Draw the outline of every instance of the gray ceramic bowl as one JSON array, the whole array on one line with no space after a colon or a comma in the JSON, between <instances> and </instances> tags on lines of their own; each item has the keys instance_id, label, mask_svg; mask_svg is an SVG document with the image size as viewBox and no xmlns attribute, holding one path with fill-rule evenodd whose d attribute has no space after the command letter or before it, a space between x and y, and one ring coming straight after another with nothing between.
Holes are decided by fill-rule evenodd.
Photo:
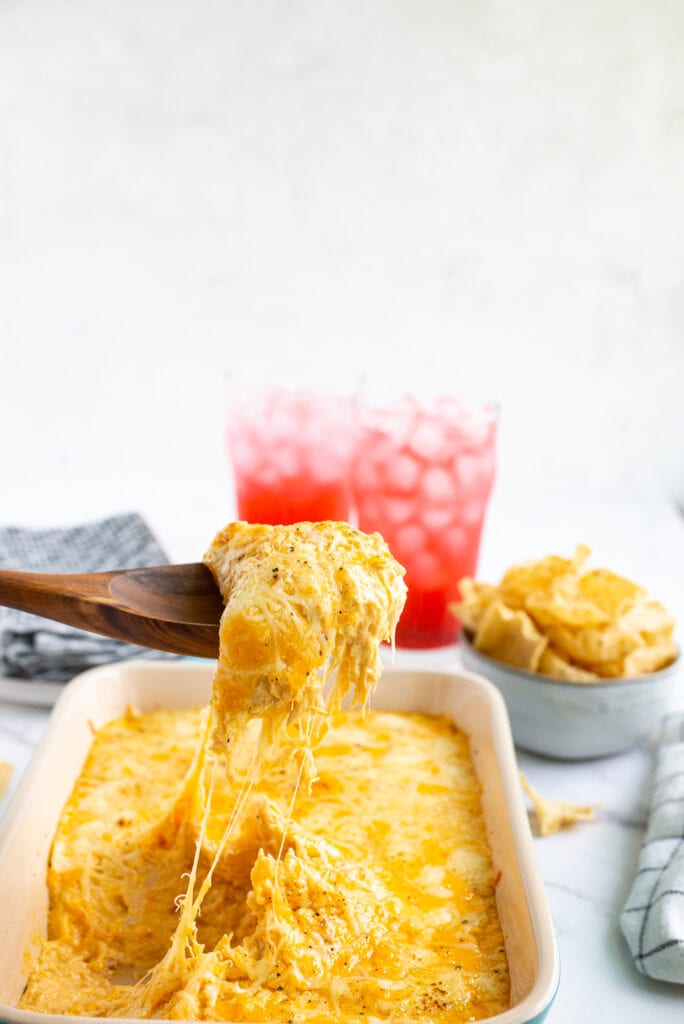
<instances>
[{"instance_id":1,"label":"gray ceramic bowl","mask_svg":"<svg viewBox=\"0 0 684 1024\"><path fill-rule=\"evenodd\" d=\"M677 675L681 656L671 665L655 673L639 677L607 680L603 682L586 684L570 682L514 668L477 651L465 632L461 630L460 645L464 667L487 678L497 686L505 700L516 745L525 750L556 759L572 760L606 756L628 749L647 736L673 703L678 691Z\"/></svg>"}]
</instances>

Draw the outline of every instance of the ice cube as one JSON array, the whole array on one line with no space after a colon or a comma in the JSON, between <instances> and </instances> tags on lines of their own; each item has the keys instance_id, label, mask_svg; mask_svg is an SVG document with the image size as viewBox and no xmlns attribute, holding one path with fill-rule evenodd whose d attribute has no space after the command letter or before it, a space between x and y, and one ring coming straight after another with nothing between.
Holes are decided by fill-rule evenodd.
<instances>
[{"instance_id":1,"label":"ice cube","mask_svg":"<svg viewBox=\"0 0 684 1024\"><path fill-rule=\"evenodd\" d=\"M326 437L326 449L330 451L331 457L339 463L348 463L353 453L355 445L355 436L351 431L339 430Z\"/></svg>"},{"instance_id":2,"label":"ice cube","mask_svg":"<svg viewBox=\"0 0 684 1024\"><path fill-rule=\"evenodd\" d=\"M376 439L372 448L368 448L364 447L364 457L374 464L378 473L382 475L385 480L391 480L394 465L397 455L397 445L389 438L382 436Z\"/></svg>"},{"instance_id":3,"label":"ice cube","mask_svg":"<svg viewBox=\"0 0 684 1024\"><path fill-rule=\"evenodd\" d=\"M448 425L451 431L458 428L464 416L464 407L462 401L452 396L443 396L435 399L432 405L432 409L435 415L439 417L444 423Z\"/></svg>"},{"instance_id":4,"label":"ice cube","mask_svg":"<svg viewBox=\"0 0 684 1024\"><path fill-rule=\"evenodd\" d=\"M411 435L409 442L410 449L420 460L430 463L439 463L448 460L451 453L451 448L447 432L443 428L436 420L424 416L417 424Z\"/></svg>"},{"instance_id":5,"label":"ice cube","mask_svg":"<svg viewBox=\"0 0 684 1024\"><path fill-rule=\"evenodd\" d=\"M280 488L281 478L276 469L270 464L262 464L260 467L250 470L249 474L245 474L248 478L254 481L258 485L260 489L269 490L276 490Z\"/></svg>"},{"instance_id":6,"label":"ice cube","mask_svg":"<svg viewBox=\"0 0 684 1024\"><path fill-rule=\"evenodd\" d=\"M268 427L272 437L276 442L288 440L301 434L306 425L302 418L296 415L294 411L280 404L270 412L267 418Z\"/></svg>"},{"instance_id":7,"label":"ice cube","mask_svg":"<svg viewBox=\"0 0 684 1024\"><path fill-rule=\"evenodd\" d=\"M418 552L422 549L426 549L427 545L427 538L423 529L417 523L408 523L398 529L394 535L393 544L390 543L393 553L401 562L404 557L407 562L411 562Z\"/></svg>"},{"instance_id":8,"label":"ice cube","mask_svg":"<svg viewBox=\"0 0 684 1024\"><path fill-rule=\"evenodd\" d=\"M479 492L482 486L482 459L481 455L463 453L455 459L454 468L458 482L459 491L461 498L466 497Z\"/></svg>"},{"instance_id":9,"label":"ice cube","mask_svg":"<svg viewBox=\"0 0 684 1024\"><path fill-rule=\"evenodd\" d=\"M381 433L392 443L395 448L399 448L409 440L413 432L417 417L419 413L419 407L415 400L409 397L403 399L382 408L368 407L362 410L362 422L369 432Z\"/></svg>"},{"instance_id":10,"label":"ice cube","mask_svg":"<svg viewBox=\"0 0 684 1024\"><path fill-rule=\"evenodd\" d=\"M458 425L462 446L471 449L481 449L489 441L493 427L492 422L492 413L488 410L465 410Z\"/></svg>"},{"instance_id":11,"label":"ice cube","mask_svg":"<svg viewBox=\"0 0 684 1024\"><path fill-rule=\"evenodd\" d=\"M476 526L481 522L484 512L484 501L477 498L462 502L459 509L459 519L465 526L470 527Z\"/></svg>"},{"instance_id":12,"label":"ice cube","mask_svg":"<svg viewBox=\"0 0 684 1024\"><path fill-rule=\"evenodd\" d=\"M398 494L408 494L414 492L417 486L420 474L420 468L418 463L410 453L404 451L397 454L385 473L388 488Z\"/></svg>"},{"instance_id":13,"label":"ice cube","mask_svg":"<svg viewBox=\"0 0 684 1024\"><path fill-rule=\"evenodd\" d=\"M393 441L383 431L375 430L366 430L360 438L357 448L356 460L359 465L366 465L371 467L376 475L382 475L395 458L397 449Z\"/></svg>"},{"instance_id":14,"label":"ice cube","mask_svg":"<svg viewBox=\"0 0 684 1024\"><path fill-rule=\"evenodd\" d=\"M469 538L468 533L462 526L452 525L442 533L440 537L439 546L445 558L450 562L459 561L464 558L467 549Z\"/></svg>"},{"instance_id":15,"label":"ice cube","mask_svg":"<svg viewBox=\"0 0 684 1024\"><path fill-rule=\"evenodd\" d=\"M443 586L445 582L445 568L437 556L429 550L423 549L412 557L407 568L407 574L409 586L413 585L425 590L437 589Z\"/></svg>"},{"instance_id":16,"label":"ice cube","mask_svg":"<svg viewBox=\"0 0 684 1024\"><path fill-rule=\"evenodd\" d=\"M363 457L359 457L356 462L353 468L353 484L355 489L360 495L364 495L375 492L379 488L380 482L378 471L375 465Z\"/></svg>"},{"instance_id":17,"label":"ice cube","mask_svg":"<svg viewBox=\"0 0 684 1024\"><path fill-rule=\"evenodd\" d=\"M387 519L393 524L400 524L409 520L415 515L416 508L414 500L398 497L385 497L383 504L384 513Z\"/></svg>"},{"instance_id":18,"label":"ice cube","mask_svg":"<svg viewBox=\"0 0 684 1024\"><path fill-rule=\"evenodd\" d=\"M427 531L433 534L439 534L451 524L454 518L454 511L450 504L449 506L445 506L425 507L421 512L421 520Z\"/></svg>"},{"instance_id":19,"label":"ice cube","mask_svg":"<svg viewBox=\"0 0 684 1024\"><path fill-rule=\"evenodd\" d=\"M287 445L282 444L272 452L272 463L279 476L284 479L294 479L301 473L303 466L303 460L302 453L299 448L289 444Z\"/></svg>"},{"instance_id":20,"label":"ice cube","mask_svg":"<svg viewBox=\"0 0 684 1024\"><path fill-rule=\"evenodd\" d=\"M306 461L308 470L315 481L322 484L329 484L341 478L345 475L345 465L331 453L324 449L312 449L307 454Z\"/></svg>"},{"instance_id":21,"label":"ice cube","mask_svg":"<svg viewBox=\"0 0 684 1024\"><path fill-rule=\"evenodd\" d=\"M257 461L258 457L258 450L246 437L229 433L227 438L229 453L234 466L240 471L244 471Z\"/></svg>"},{"instance_id":22,"label":"ice cube","mask_svg":"<svg viewBox=\"0 0 684 1024\"><path fill-rule=\"evenodd\" d=\"M381 503L377 496L373 494L367 495L357 495L357 512L359 528L365 532L373 532L381 529L384 522L383 511Z\"/></svg>"},{"instance_id":23,"label":"ice cube","mask_svg":"<svg viewBox=\"0 0 684 1024\"><path fill-rule=\"evenodd\" d=\"M450 505L455 501L457 492L455 480L453 474L444 469L437 467L432 467L424 470L421 483L421 500L425 506L440 505Z\"/></svg>"}]
</instances>

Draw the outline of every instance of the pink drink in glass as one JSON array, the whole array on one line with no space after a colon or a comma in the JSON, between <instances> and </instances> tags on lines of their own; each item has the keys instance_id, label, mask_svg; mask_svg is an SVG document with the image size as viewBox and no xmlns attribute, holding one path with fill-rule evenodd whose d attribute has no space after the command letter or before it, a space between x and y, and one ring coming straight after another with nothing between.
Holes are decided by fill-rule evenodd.
<instances>
[{"instance_id":1,"label":"pink drink in glass","mask_svg":"<svg viewBox=\"0 0 684 1024\"><path fill-rule=\"evenodd\" d=\"M355 430L350 402L344 398L320 395L313 392L274 388L259 394L232 400L228 419L227 440L233 467L239 517L249 522L272 524L288 524L300 521L348 520L350 515L349 473Z\"/></svg>"},{"instance_id":2,"label":"pink drink in glass","mask_svg":"<svg viewBox=\"0 0 684 1024\"><path fill-rule=\"evenodd\" d=\"M359 526L365 532L381 532L395 557L407 570L408 597L396 634L397 644L406 647L434 647L455 641L459 624L447 607L458 598L458 580L475 572L484 516L495 473L496 408L493 404L468 405L452 398L439 398L424 407L408 397L385 409L368 408L362 412L362 432L353 473L353 487Z\"/></svg>"}]
</instances>

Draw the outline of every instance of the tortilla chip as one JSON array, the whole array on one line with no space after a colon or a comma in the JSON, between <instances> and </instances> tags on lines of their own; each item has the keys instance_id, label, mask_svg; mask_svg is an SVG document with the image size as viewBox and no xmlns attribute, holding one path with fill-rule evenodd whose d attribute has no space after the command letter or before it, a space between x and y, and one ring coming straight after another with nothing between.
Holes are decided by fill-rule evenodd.
<instances>
[{"instance_id":1,"label":"tortilla chip","mask_svg":"<svg viewBox=\"0 0 684 1024\"><path fill-rule=\"evenodd\" d=\"M596 569L584 573L578 579L578 589L581 596L586 600L592 602L606 613L609 620L613 621L621 615L622 611L632 607L636 601L645 598L646 592L638 585L606 569Z\"/></svg>"},{"instance_id":2,"label":"tortilla chip","mask_svg":"<svg viewBox=\"0 0 684 1024\"><path fill-rule=\"evenodd\" d=\"M612 624L604 627L593 627L575 631L565 626L549 626L546 630L547 636L554 647L570 660L601 674L598 668L602 663L616 661L644 644L639 634L626 631L617 625Z\"/></svg>"},{"instance_id":3,"label":"tortilla chip","mask_svg":"<svg viewBox=\"0 0 684 1024\"><path fill-rule=\"evenodd\" d=\"M480 583L469 577L465 577L458 583L462 599L449 605L449 609L460 621L463 627L471 633L475 633L490 603L497 596L497 588L493 585L485 583Z\"/></svg>"},{"instance_id":4,"label":"tortilla chip","mask_svg":"<svg viewBox=\"0 0 684 1024\"><path fill-rule=\"evenodd\" d=\"M539 561L533 562L528 562L509 568L503 577L499 586L499 593L508 607L519 610L524 608L526 599L535 591L544 590L558 577L573 570L573 561L553 555Z\"/></svg>"},{"instance_id":5,"label":"tortilla chip","mask_svg":"<svg viewBox=\"0 0 684 1024\"><path fill-rule=\"evenodd\" d=\"M449 608L460 618L466 629L475 634L475 647L495 659L552 677L582 683L595 682L597 678L631 677L658 671L677 658L673 637L675 622L670 612L659 602L650 598L643 587L607 569L586 569L585 564L591 550L580 545L570 559L554 555L512 566L505 572L498 587L468 578L461 581L462 600Z\"/></svg>"},{"instance_id":6,"label":"tortilla chip","mask_svg":"<svg viewBox=\"0 0 684 1024\"><path fill-rule=\"evenodd\" d=\"M475 635L474 645L477 650L507 664L530 671L536 671L542 653L547 644L547 640L536 628L529 616L523 611L512 611L499 598L489 604Z\"/></svg>"},{"instance_id":7,"label":"tortilla chip","mask_svg":"<svg viewBox=\"0 0 684 1024\"><path fill-rule=\"evenodd\" d=\"M595 810L599 805L579 805L564 801L550 799L542 796L533 789L521 771L519 775L522 787L532 802L537 824L538 834L543 837L551 834L563 828L581 821L588 821L595 819Z\"/></svg>"},{"instance_id":8,"label":"tortilla chip","mask_svg":"<svg viewBox=\"0 0 684 1024\"><path fill-rule=\"evenodd\" d=\"M595 682L600 678L597 674L574 665L549 645L542 652L537 671L545 675L564 680L589 683Z\"/></svg>"},{"instance_id":9,"label":"tortilla chip","mask_svg":"<svg viewBox=\"0 0 684 1024\"><path fill-rule=\"evenodd\" d=\"M677 658L677 648L672 640L663 644L643 647L635 650L625 657L623 667L623 675L629 677L653 673L671 664Z\"/></svg>"},{"instance_id":10,"label":"tortilla chip","mask_svg":"<svg viewBox=\"0 0 684 1024\"><path fill-rule=\"evenodd\" d=\"M578 591L577 580L572 577L564 576L555 580L547 591L535 591L528 596L524 607L539 626L566 625L573 628L580 628L606 625L610 623L611 619L608 613L597 605L581 596Z\"/></svg>"},{"instance_id":11,"label":"tortilla chip","mask_svg":"<svg viewBox=\"0 0 684 1024\"><path fill-rule=\"evenodd\" d=\"M635 603L622 614L621 621L623 627L639 633L647 644L661 644L672 638L675 623L674 616L659 602L652 599L644 599Z\"/></svg>"}]
</instances>

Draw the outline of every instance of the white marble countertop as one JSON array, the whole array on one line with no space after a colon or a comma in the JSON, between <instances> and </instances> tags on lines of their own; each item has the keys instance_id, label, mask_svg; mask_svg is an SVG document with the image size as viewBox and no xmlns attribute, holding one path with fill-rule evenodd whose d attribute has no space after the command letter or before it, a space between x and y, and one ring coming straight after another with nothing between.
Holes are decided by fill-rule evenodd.
<instances>
[{"instance_id":1,"label":"white marble countertop","mask_svg":"<svg viewBox=\"0 0 684 1024\"><path fill-rule=\"evenodd\" d=\"M631 1015L636 1021L680 1022L684 1008L684 987L655 983L640 976L634 969L619 930L618 916L631 884L645 823L652 767L651 751L647 741L627 753L600 760L569 763L549 761L519 751L519 765L534 786L545 795L580 803L600 803L596 819L534 842L558 938L561 958L561 984L549 1018L555 1024L611 1024ZM674 509L664 504L574 503L537 499L509 503L495 498L483 547L481 577L495 577L511 559L568 548L585 539L593 545L598 562L631 574L670 606L680 622L684 621L684 522ZM49 720L50 708L24 705L0 700L0 758L15 765L10 791L0 805L2 816ZM455 649L436 652L398 652L398 663L452 664L458 656ZM519 541L521 524L534 515L534 537L527 536L524 549ZM681 674L674 703L684 708Z\"/></svg>"}]
</instances>

